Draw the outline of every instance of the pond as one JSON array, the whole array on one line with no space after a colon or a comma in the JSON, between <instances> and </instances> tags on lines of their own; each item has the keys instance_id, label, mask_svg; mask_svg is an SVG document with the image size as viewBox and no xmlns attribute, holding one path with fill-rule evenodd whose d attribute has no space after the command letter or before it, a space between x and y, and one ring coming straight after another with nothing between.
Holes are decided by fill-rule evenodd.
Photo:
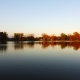
<instances>
[{"instance_id":1,"label":"pond","mask_svg":"<svg viewBox=\"0 0 80 80\"><path fill-rule=\"evenodd\" d=\"M80 43L78 42L29 42L23 41L25 42L8 42L4 44L0 44L0 80L10 80L8 79L13 80L80 80Z\"/></svg>"}]
</instances>

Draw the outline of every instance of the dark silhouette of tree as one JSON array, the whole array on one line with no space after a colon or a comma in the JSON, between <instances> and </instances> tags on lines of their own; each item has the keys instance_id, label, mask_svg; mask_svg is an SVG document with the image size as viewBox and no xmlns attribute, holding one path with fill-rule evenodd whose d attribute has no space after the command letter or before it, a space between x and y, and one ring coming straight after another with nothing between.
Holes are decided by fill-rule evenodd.
<instances>
[{"instance_id":1,"label":"dark silhouette of tree","mask_svg":"<svg viewBox=\"0 0 80 80\"><path fill-rule=\"evenodd\" d=\"M14 40L18 41L22 41L23 39L23 33L14 33Z\"/></svg>"},{"instance_id":2,"label":"dark silhouette of tree","mask_svg":"<svg viewBox=\"0 0 80 80\"><path fill-rule=\"evenodd\" d=\"M27 40L30 41L34 41L35 39L34 38L34 34L30 34L27 36Z\"/></svg>"},{"instance_id":3,"label":"dark silhouette of tree","mask_svg":"<svg viewBox=\"0 0 80 80\"><path fill-rule=\"evenodd\" d=\"M7 40L8 36L9 35L5 32L0 32L0 40L1 42L5 42Z\"/></svg>"}]
</instances>

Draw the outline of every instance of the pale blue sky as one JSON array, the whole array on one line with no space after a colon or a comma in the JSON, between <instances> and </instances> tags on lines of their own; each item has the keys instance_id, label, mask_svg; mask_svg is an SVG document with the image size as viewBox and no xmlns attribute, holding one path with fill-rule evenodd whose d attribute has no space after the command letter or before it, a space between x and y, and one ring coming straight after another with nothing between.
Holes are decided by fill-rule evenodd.
<instances>
[{"instance_id":1,"label":"pale blue sky","mask_svg":"<svg viewBox=\"0 0 80 80\"><path fill-rule=\"evenodd\" d=\"M51 35L53 34L58 35L62 32L67 33L65 34L72 33L75 31L76 31L80 32L80 0L0 0L0 31L6 31L10 36L14 34L14 32L23 32L25 34L34 33L35 36L39 36L43 33L47 33L47 34Z\"/></svg>"}]
</instances>

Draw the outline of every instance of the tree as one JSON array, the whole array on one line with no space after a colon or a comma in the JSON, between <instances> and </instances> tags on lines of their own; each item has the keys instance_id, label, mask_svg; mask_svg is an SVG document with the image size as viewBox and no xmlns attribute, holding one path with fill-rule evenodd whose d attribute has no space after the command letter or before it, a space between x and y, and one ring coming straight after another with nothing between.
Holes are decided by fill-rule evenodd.
<instances>
[{"instance_id":1,"label":"tree","mask_svg":"<svg viewBox=\"0 0 80 80\"><path fill-rule=\"evenodd\" d=\"M54 37L55 38L53 34L51 37L51 41L54 41Z\"/></svg>"},{"instance_id":2,"label":"tree","mask_svg":"<svg viewBox=\"0 0 80 80\"><path fill-rule=\"evenodd\" d=\"M42 34L42 41L50 41L50 36L46 34Z\"/></svg>"},{"instance_id":3,"label":"tree","mask_svg":"<svg viewBox=\"0 0 80 80\"><path fill-rule=\"evenodd\" d=\"M34 34L30 34L27 36L27 40L30 41L34 41Z\"/></svg>"},{"instance_id":4,"label":"tree","mask_svg":"<svg viewBox=\"0 0 80 80\"><path fill-rule=\"evenodd\" d=\"M5 32L0 32L0 41L6 41L8 37L8 34Z\"/></svg>"},{"instance_id":5,"label":"tree","mask_svg":"<svg viewBox=\"0 0 80 80\"><path fill-rule=\"evenodd\" d=\"M14 33L14 38L16 41L23 40L23 33Z\"/></svg>"},{"instance_id":6,"label":"tree","mask_svg":"<svg viewBox=\"0 0 80 80\"><path fill-rule=\"evenodd\" d=\"M61 35L61 40L67 40L68 38L66 34L62 33L61 33L60 37Z\"/></svg>"},{"instance_id":7,"label":"tree","mask_svg":"<svg viewBox=\"0 0 80 80\"><path fill-rule=\"evenodd\" d=\"M73 34L74 40L80 40L80 34L78 32L74 32Z\"/></svg>"}]
</instances>

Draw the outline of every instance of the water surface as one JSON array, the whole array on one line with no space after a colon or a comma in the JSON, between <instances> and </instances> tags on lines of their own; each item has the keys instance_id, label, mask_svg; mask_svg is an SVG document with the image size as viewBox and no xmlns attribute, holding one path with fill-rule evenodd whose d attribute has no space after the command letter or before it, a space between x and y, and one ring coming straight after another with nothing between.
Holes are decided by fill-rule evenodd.
<instances>
[{"instance_id":1,"label":"water surface","mask_svg":"<svg viewBox=\"0 0 80 80\"><path fill-rule=\"evenodd\" d=\"M1 78L0 80L7 80L9 79L14 80L18 80L20 79L25 80L23 79L28 80L80 80L80 48L79 50L80 46L80 43L74 43L76 42L72 43L66 42L67 43L63 42L62 43L60 42L51 42L53 43L49 42L8 42L5 44L0 44L0 78Z\"/></svg>"}]
</instances>

